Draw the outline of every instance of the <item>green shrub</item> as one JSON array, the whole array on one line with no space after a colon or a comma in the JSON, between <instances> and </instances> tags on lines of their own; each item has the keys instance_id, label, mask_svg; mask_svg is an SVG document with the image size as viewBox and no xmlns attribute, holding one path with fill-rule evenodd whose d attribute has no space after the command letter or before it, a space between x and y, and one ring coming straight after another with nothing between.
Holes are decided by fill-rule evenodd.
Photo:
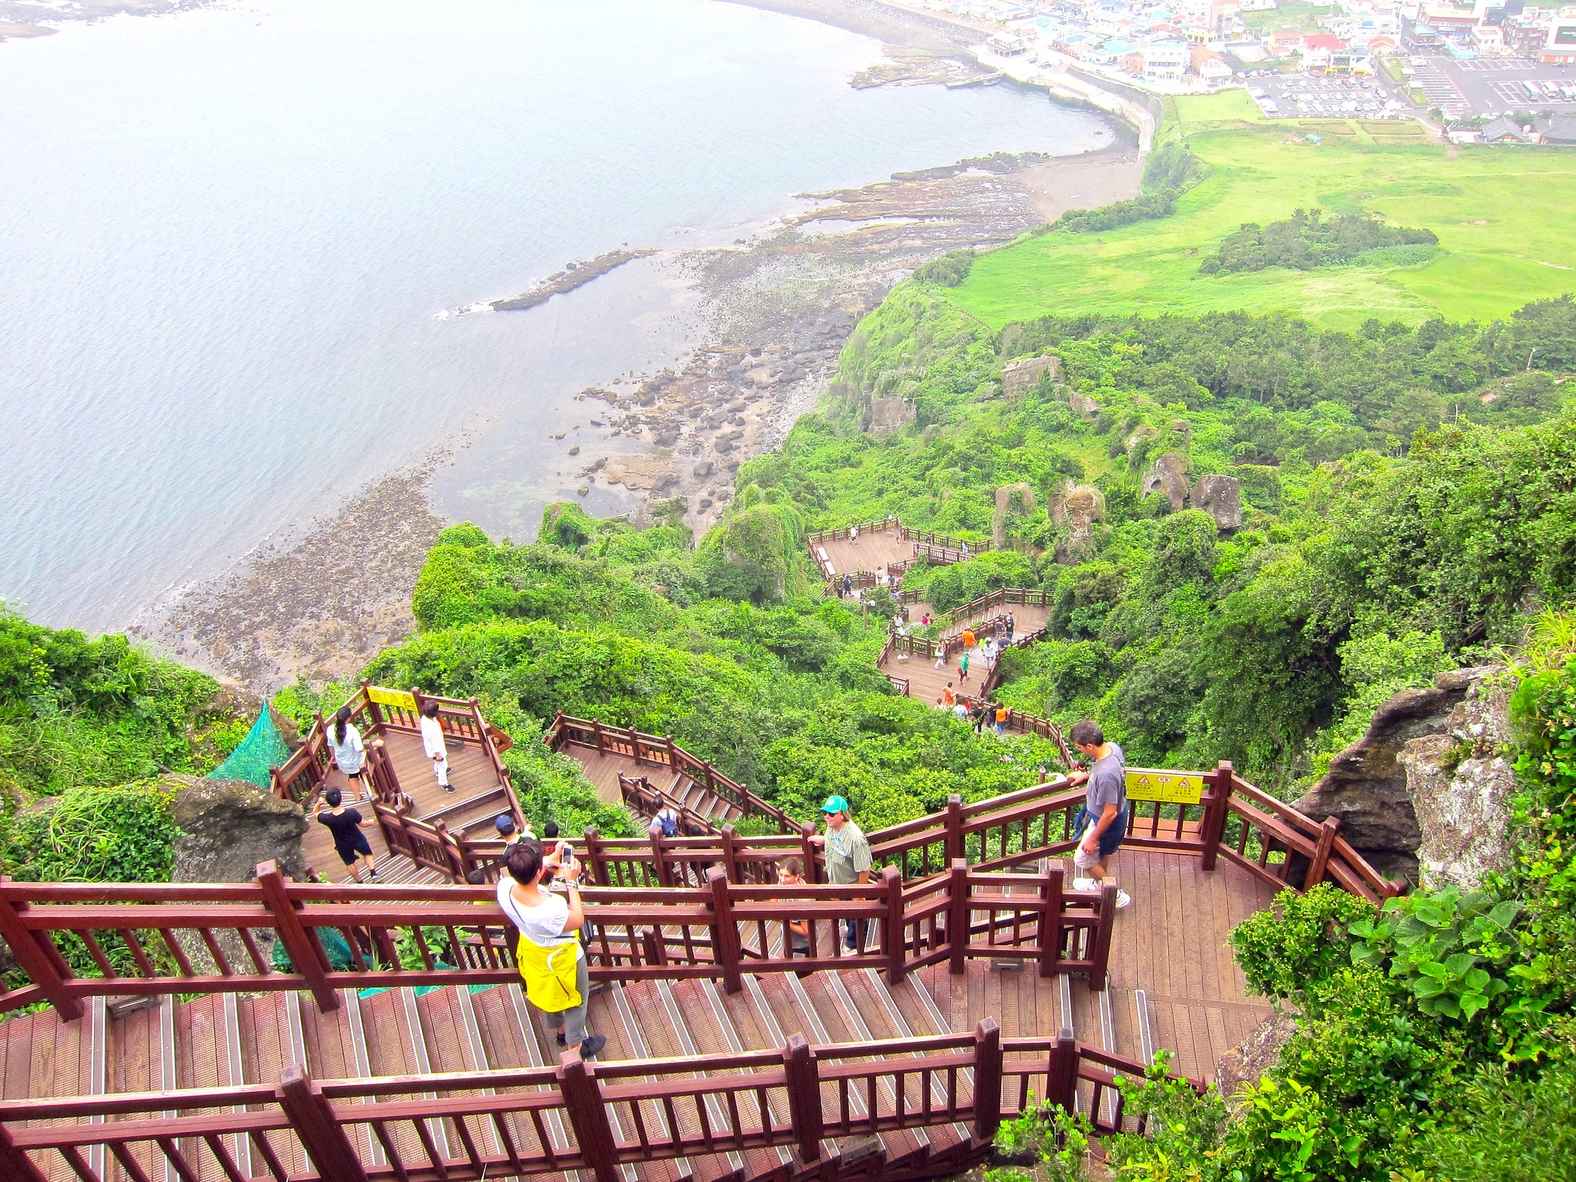
<instances>
[{"instance_id":1,"label":"green shrub","mask_svg":"<svg viewBox=\"0 0 1576 1182\"><path fill-rule=\"evenodd\" d=\"M1374 918L1374 906L1326 882L1303 894L1289 888L1277 894L1271 907L1257 912L1231 931L1231 945L1251 991L1275 1001L1301 998L1309 985L1324 980L1350 961L1353 940L1348 930L1353 923Z\"/></svg>"}]
</instances>

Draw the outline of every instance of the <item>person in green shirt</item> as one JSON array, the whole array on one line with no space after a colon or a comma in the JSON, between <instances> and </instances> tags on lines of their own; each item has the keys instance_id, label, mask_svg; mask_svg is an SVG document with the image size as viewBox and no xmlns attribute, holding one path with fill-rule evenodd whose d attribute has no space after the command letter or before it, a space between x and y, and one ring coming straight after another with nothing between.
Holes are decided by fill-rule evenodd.
<instances>
[{"instance_id":1,"label":"person in green shirt","mask_svg":"<svg viewBox=\"0 0 1576 1182\"><path fill-rule=\"evenodd\" d=\"M840 794L827 797L822 809L827 831L820 840L825 846L827 876L830 883L843 885L866 884L871 881L872 857L868 840L860 828L851 819L848 800ZM844 920L844 945L851 950L858 948L857 920Z\"/></svg>"}]
</instances>

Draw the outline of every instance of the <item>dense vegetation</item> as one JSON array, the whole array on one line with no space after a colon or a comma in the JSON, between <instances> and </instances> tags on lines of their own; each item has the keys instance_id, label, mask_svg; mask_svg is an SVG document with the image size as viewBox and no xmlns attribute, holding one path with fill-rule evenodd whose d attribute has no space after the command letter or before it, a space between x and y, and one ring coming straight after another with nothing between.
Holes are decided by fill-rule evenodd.
<instances>
[{"instance_id":1,"label":"dense vegetation","mask_svg":"<svg viewBox=\"0 0 1576 1182\"><path fill-rule=\"evenodd\" d=\"M1138 197L1114 202L1092 210L1075 209L1063 214L1049 229L1078 233L1091 233L1109 230L1144 220L1166 217L1175 211L1177 200L1184 191L1204 178L1208 169L1183 143L1166 144L1149 155L1142 178L1142 193ZM968 276L966 272L948 286L957 286ZM924 274L916 272L915 279L930 281Z\"/></svg>"},{"instance_id":2,"label":"dense vegetation","mask_svg":"<svg viewBox=\"0 0 1576 1182\"><path fill-rule=\"evenodd\" d=\"M1248 222L1222 240L1215 253L1201 262L1200 273L1207 274L1259 271L1271 267L1286 267L1303 270L1352 262L1369 252L1399 247L1432 247L1438 244L1438 236L1428 229L1391 226L1369 213L1340 213L1326 220L1321 209L1308 210L1298 209L1288 218L1261 225Z\"/></svg>"}]
</instances>

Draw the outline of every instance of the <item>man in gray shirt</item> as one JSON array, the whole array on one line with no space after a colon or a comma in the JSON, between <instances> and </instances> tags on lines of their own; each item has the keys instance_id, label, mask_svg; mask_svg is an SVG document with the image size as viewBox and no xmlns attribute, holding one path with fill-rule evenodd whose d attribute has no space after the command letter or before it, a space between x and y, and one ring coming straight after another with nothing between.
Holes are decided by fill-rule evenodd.
<instances>
[{"instance_id":1,"label":"man in gray shirt","mask_svg":"<svg viewBox=\"0 0 1576 1182\"><path fill-rule=\"evenodd\" d=\"M1106 861L1114 854L1124 838L1128 822L1128 804L1125 791L1125 757L1119 744L1106 740L1098 725L1086 719L1073 726L1069 737L1076 748L1093 762L1088 772L1076 772L1068 777L1069 783L1087 782L1086 800L1074 823L1079 842L1074 852L1074 865L1078 875L1074 880L1075 890L1097 890L1106 876ZM1117 906L1124 909L1132 901L1125 891L1117 890Z\"/></svg>"},{"instance_id":2,"label":"man in gray shirt","mask_svg":"<svg viewBox=\"0 0 1576 1182\"><path fill-rule=\"evenodd\" d=\"M869 843L861 829L851 819L848 801L841 795L831 795L825 802L822 810L827 832L819 840L824 842L827 876L831 883L845 885L866 884L871 881L872 857ZM853 919L844 920L844 945L851 950L858 948L858 925Z\"/></svg>"}]
</instances>

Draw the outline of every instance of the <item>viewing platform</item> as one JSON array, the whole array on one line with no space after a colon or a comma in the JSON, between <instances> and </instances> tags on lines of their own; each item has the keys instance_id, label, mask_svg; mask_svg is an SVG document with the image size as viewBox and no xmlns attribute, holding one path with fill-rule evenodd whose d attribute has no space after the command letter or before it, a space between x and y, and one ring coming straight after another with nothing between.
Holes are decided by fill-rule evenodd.
<instances>
[{"instance_id":1,"label":"viewing platform","mask_svg":"<svg viewBox=\"0 0 1576 1182\"><path fill-rule=\"evenodd\" d=\"M494 818L505 812L522 821L519 805L500 757L511 741L483 720L477 703L363 684L346 704L366 746L367 800L357 800L348 778L335 767L324 730L334 722L318 717L302 744L281 767L271 769L270 788L274 795L303 805L309 825L302 847L306 863L321 879L349 882L353 877L336 852L328 828L314 820L326 789L340 788L344 803L360 810L368 823L361 829L371 845L380 881L423 883L464 879L455 869L454 845L467 839L495 837ZM436 701L447 747L451 793L441 789L419 733L420 705Z\"/></svg>"},{"instance_id":2,"label":"viewing platform","mask_svg":"<svg viewBox=\"0 0 1576 1182\"><path fill-rule=\"evenodd\" d=\"M878 875L869 885L830 886L813 829L782 816L779 835L744 837L715 809L706 832L674 838L580 836L575 846L587 869L589 1026L609 1041L594 1064L559 1048L520 990L512 937L489 886L292 883L267 863L249 884L0 883L0 933L26 980L0 998L0 1179L101 1182L360 1182L544 1178L602 1182L941 1178L982 1161L997 1126L1039 1097L1086 1113L1100 1132L1136 1128L1113 1083L1171 1048L1173 1069L1201 1080L1270 1010L1247 994L1226 937L1279 890L1329 882L1373 900L1395 892L1326 821L1317 824L1220 766L1210 772L1129 771L1134 807L1112 870L1133 904L1118 912L1114 884L1092 893L1069 889L1079 790L1057 780L868 832ZM547 741L626 785L749 807L748 792L666 738L560 716ZM399 736L402 707L368 688L362 704L371 726ZM805 861L805 885L780 886L775 869L789 855ZM466 857L497 859L487 840L449 837ZM808 948L789 949L787 924L808 922ZM477 748L497 745L475 713ZM464 732L464 703L449 703L455 730Z\"/></svg>"}]
</instances>

